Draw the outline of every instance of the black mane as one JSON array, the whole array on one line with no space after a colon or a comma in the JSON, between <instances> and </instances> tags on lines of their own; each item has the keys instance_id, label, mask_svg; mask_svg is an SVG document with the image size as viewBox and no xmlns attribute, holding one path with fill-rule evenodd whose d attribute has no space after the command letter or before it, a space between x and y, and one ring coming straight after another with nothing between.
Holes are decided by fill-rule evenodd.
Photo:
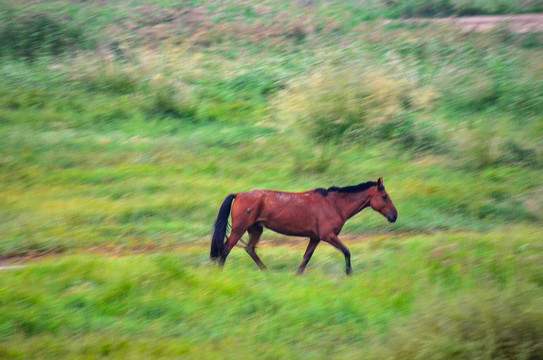
<instances>
[{"instance_id":1,"label":"black mane","mask_svg":"<svg viewBox=\"0 0 543 360\"><path fill-rule=\"evenodd\" d=\"M377 182L371 181L367 181L369 182L361 183L357 185L342 187L333 186L328 188L329 189L319 188L312 190L316 192L317 192L324 196L327 196L329 192L348 193L360 192L366 190L371 187L377 185Z\"/></svg>"}]
</instances>

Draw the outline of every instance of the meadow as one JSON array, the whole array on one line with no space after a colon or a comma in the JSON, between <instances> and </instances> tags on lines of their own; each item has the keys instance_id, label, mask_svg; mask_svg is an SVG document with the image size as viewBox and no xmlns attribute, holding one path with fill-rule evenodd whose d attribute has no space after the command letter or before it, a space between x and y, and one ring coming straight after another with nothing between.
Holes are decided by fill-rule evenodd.
<instances>
[{"instance_id":1,"label":"meadow","mask_svg":"<svg viewBox=\"0 0 543 360\"><path fill-rule=\"evenodd\" d=\"M505 25L483 33L463 31L446 24L411 25L400 20L406 17L541 12L541 2L505 1L264 1L256 5L243 1L150 1L75 2L61 1L7 1L0 4L0 264L0 322L0 358L148 358L535 359L543 358L543 117L543 34L511 32ZM270 271L262 274L242 248L234 248L222 272L209 262L209 234L220 205L227 194L258 188L291 191L356 184L381 177L400 215L393 225L369 208L347 222L342 234L352 254L353 276L345 278L342 253L321 243L302 277L295 276L306 242L265 231L259 253Z\"/></svg>"}]
</instances>

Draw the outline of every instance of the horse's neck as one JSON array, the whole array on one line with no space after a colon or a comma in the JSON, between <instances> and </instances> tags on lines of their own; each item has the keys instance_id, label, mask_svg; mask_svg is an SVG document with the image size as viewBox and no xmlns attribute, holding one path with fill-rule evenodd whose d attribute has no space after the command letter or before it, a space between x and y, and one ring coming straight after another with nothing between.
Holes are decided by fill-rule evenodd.
<instances>
[{"instance_id":1,"label":"horse's neck","mask_svg":"<svg viewBox=\"0 0 543 360\"><path fill-rule=\"evenodd\" d=\"M338 210L344 219L345 221L355 215L369 205L369 203L371 196L371 189L369 189L364 191L346 194L345 193L339 194L337 202Z\"/></svg>"}]
</instances>

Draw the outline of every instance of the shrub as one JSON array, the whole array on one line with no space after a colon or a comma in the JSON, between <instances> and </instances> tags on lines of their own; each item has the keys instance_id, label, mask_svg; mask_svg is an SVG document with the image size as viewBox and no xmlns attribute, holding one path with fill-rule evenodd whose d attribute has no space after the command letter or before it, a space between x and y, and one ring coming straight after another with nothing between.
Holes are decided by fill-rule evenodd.
<instances>
[{"instance_id":1,"label":"shrub","mask_svg":"<svg viewBox=\"0 0 543 360\"><path fill-rule=\"evenodd\" d=\"M437 298L424 304L406 323L391 326L385 343L374 345L371 358L385 359L543 359L543 304L539 298L533 294L537 289L528 288L514 293L506 293L488 290L475 291L453 298Z\"/></svg>"},{"instance_id":2,"label":"shrub","mask_svg":"<svg viewBox=\"0 0 543 360\"><path fill-rule=\"evenodd\" d=\"M509 77L503 79L500 88L500 105L503 109L508 110L520 115L532 115L539 116L543 108L543 74L541 70L538 71L527 71L509 74Z\"/></svg>"},{"instance_id":3,"label":"shrub","mask_svg":"<svg viewBox=\"0 0 543 360\"><path fill-rule=\"evenodd\" d=\"M500 162L501 154L499 148L500 140L493 130L491 129L480 128L475 130L459 129L454 134L457 147L459 151L458 156L462 163L469 168L476 169L481 169L492 165L496 165Z\"/></svg>"},{"instance_id":4,"label":"shrub","mask_svg":"<svg viewBox=\"0 0 543 360\"><path fill-rule=\"evenodd\" d=\"M190 94L190 88L186 84L169 81L160 76L156 76L150 83L148 92L150 92L148 103L143 107L152 114L157 114L163 116L187 119L193 119L196 112L195 105Z\"/></svg>"},{"instance_id":5,"label":"shrub","mask_svg":"<svg viewBox=\"0 0 543 360\"><path fill-rule=\"evenodd\" d=\"M380 71L341 70L339 71L324 67L319 69L310 76L292 82L288 88L281 92L276 100L276 106L280 118L290 125L300 126L318 141L327 141L345 139L361 139L369 134L362 134L365 130L386 123L395 116L403 112L406 105L405 99L409 97L409 88L407 83L385 75Z\"/></svg>"},{"instance_id":6,"label":"shrub","mask_svg":"<svg viewBox=\"0 0 543 360\"><path fill-rule=\"evenodd\" d=\"M29 59L33 59L40 55L50 55L55 56L60 55L71 49L75 49L82 46L85 42L82 31L78 28L69 25L55 18L48 14L41 14L39 13L22 16L6 17L0 29L0 55L9 55Z\"/></svg>"},{"instance_id":7,"label":"shrub","mask_svg":"<svg viewBox=\"0 0 543 360\"><path fill-rule=\"evenodd\" d=\"M506 138L496 130L480 128L482 129L470 130L462 129L458 131L454 140L458 151L457 155L464 166L473 169L480 169L492 166L504 165L505 166L514 166L535 167L540 165L540 157L536 150L529 145L524 143L520 143L514 140Z\"/></svg>"},{"instance_id":8,"label":"shrub","mask_svg":"<svg viewBox=\"0 0 543 360\"><path fill-rule=\"evenodd\" d=\"M195 112L191 94L192 88L184 82L174 80L142 62L118 61L113 60L111 54L106 54L101 58L94 60L88 60L83 56L73 59L65 68L71 81L88 91L118 95L132 94L136 98L140 99L136 108L150 115L157 115L161 117L191 118Z\"/></svg>"},{"instance_id":9,"label":"shrub","mask_svg":"<svg viewBox=\"0 0 543 360\"><path fill-rule=\"evenodd\" d=\"M493 14L503 14L507 13L522 12L521 7L518 1L504 0L456 0L452 0L452 5L456 14L459 15Z\"/></svg>"},{"instance_id":10,"label":"shrub","mask_svg":"<svg viewBox=\"0 0 543 360\"><path fill-rule=\"evenodd\" d=\"M232 79L229 83L225 84L231 89L240 92L240 91L255 92L264 96L275 93L284 87L283 81L275 74L262 70L255 70L247 72L241 74Z\"/></svg>"},{"instance_id":11,"label":"shrub","mask_svg":"<svg viewBox=\"0 0 543 360\"><path fill-rule=\"evenodd\" d=\"M369 143L379 141L389 141L395 143L403 150L444 152L445 146L433 128L425 124L424 112L432 108L437 96L430 88L417 88L413 84L379 68L361 70L355 69L336 71L326 68L322 68L312 75L292 82L289 87L281 92L276 100L276 108L280 119L286 122L286 126L298 126L307 134L318 142L360 142Z\"/></svg>"},{"instance_id":12,"label":"shrub","mask_svg":"<svg viewBox=\"0 0 543 360\"><path fill-rule=\"evenodd\" d=\"M384 139L393 141L397 145L403 150L426 151L431 151L435 153L441 153L446 152L448 147L444 140L439 137L437 132L431 127L425 126L424 122L418 122L411 116L405 115L394 122L390 122L383 125L384 128L387 129L386 133L377 133L381 136L385 135ZM378 132L378 128L374 131Z\"/></svg>"},{"instance_id":13,"label":"shrub","mask_svg":"<svg viewBox=\"0 0 543 360\"><path fill-rule=\"evenodd\" d=\"M543 4L540 0L533 1L519 0L382 0L388 9L388 15L391 17L425 17L448 16L454 15L459 16L465 15L492 14L502 14L519 13L538 12L542 10Z\"/></svg>"},{"instance_id":14,"label":"shrub","mask_svg":"<svg viewBox=\"0 0 543 360\"><path fill-rule=\"evenodd\" d=\"M531 148L518 143L512 140L508 140L502 144L501 149L503 153L503 162L509 165L514 165L518 164L528 166L535 165L537 162L537 154L535 150Z\"/></svg>"},{"instance_id":15,"label":"shrub","mask_svg":"<svg viewBox=\"0 0 543 360\"><path fill-rule=\"evenodd\" d=\"M450 15L454 13L454 8L449 0L407 0L403 1L395 0L385 0L385 3L395 16L410 17L414 17L418 16L421 17L444 16Z\"/></svg>"},{"instance_id":16,"label":"shrub","mask_svg":"<svg viewBox=\"0 0 543 360\"><path fill-rule=\"evenodd\" d=\"M483 110L495 104L498 100L499 94L498 95L497 85L490 75L481 73L480 69L469 70L461 69L447 71L447 76L442 76L440 86L442 89L443 99L444 103L456 110L479 111Z\"/></svg>"},{"instance_id":17,"label":"shrub","mask_svg":"<svg viewBox=\"0 0 543 360\"><path fill-rule=\"evenodd\" d=\"M130 63L124 63L113 61L108 55L90 60L88 53L86 56L81 56L70 61L65 70L71 81L90 91L104 92L116 94L126 94L134 91L145 82L146 71Z\"/></svg>"}]
</instances>

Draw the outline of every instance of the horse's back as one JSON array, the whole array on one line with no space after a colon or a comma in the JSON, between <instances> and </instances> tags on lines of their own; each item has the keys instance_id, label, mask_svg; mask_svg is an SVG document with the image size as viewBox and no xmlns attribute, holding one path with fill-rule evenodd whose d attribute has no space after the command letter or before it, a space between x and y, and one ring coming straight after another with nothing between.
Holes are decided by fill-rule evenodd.
<instances>
[{"instance_id":1,"label":"horse's back","mask_svg":"<svg viewBox=\"0 0 543 360\"><path fill-rule=\"evenodd\" d=\"M319 194L312 191L302 192L287 192L272 190L252 190L247 192L237 194L236 199L243 203L257 205L263 210L267 208L284 207L297 208L306 210L316 203L320 202Z\"/></svg>"},{"instance_id":2,"label":"horse's back","mask_svg":"<svg viewBox=\"0 0 543 360\"><path fill-rule=\"evenodd\" d=\"M318 213L322 207L321 200L316 193L310 192L306 192L298 193L269 190L253 190L248 192L237 194L232 213L233 222L241 222L249 226L257 222L270 229L283 234L299 236L314 236L318 222Z\"/></svg>"}]
</instances>

